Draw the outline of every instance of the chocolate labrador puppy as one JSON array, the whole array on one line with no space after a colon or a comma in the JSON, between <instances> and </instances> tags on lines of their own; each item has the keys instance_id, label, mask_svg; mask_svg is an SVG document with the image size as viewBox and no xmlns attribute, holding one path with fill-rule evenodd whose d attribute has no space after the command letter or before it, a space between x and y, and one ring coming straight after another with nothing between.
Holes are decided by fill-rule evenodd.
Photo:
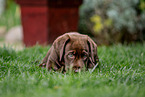
<instances>
[{"instance_id":1,"label":"chocolate labrador puppy","mask_svg":"<svg viewBox=\"0 0 145 97\"><path fill-rule=\"evenodd\" d=\"M93 68L98 61L99 61L97 53L97 45L95 43L89 36L77 33L78 32L72 32L68 33L63 34L65 35L60 36L56 39L52 45L52 46L47 53L47 54L44 59L43 58L42 64L38 65L41 67L45 67L49 70L52 70L57 71L61 69L61 71L65 72L69 70L71 68L74 72L78 72L84 69L87 70Z\"/></svg>"}]
</instances>

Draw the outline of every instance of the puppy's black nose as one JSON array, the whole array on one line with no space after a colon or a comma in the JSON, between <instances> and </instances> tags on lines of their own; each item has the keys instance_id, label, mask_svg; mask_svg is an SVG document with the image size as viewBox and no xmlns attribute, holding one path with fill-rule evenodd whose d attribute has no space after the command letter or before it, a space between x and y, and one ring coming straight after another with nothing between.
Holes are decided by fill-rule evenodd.
<instances>
[{"instance_id":1,"label":"puppy's black nose","mask_svg":"<svg viewBox=\"0 0 145 97\"><path fill-rule=\"evenodd\" d=\"M82 66L76 65L72 67L74 68L72 69L80 69L81 67Z\"/></svg>"},{"instance_id":2,"label":"puppy's black nose","mask_svg":"<svg viewBox=\"0 0 145 97\"><path fill-rule=\"evenodd\" d=\"M82 66L77 65L75 66L73 66L74 72L76 73L80 71L81 67Z\"/></svg>"}]
</instances>

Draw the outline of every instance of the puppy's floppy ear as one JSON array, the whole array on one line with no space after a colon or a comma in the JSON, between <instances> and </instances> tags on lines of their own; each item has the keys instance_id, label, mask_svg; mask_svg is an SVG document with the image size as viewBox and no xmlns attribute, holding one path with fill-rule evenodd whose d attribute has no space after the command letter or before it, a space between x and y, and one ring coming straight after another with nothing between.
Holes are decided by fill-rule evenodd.
<instances>
[{"instance_id":1,"label":"puppy's floppy ear","mask_svg":"<svg viewBox=\"0 0 145 97\"><path fill-rule=\"evenodd\" d=\"M95 42L89 37L88 38L88 43L90 55L89 58L90 56L90 60L93 66L94 65L99 61L99 59L97 53L97 46Z\"/></svg>"},{"instance_id":2,"label":"puppy's floppy ear","mask_svg":"<svg viewBox=\"0 0 145 97\"><path fill-rule=\"evenodd\" d=\"M67 38L62 41L61 40L62 44L60 50L59 57L60 55L59 61L62 61L63 55L64 57L65 47L66 45L70 39L68 36Z\"/></svg>"},{"instance_id":3,"label":"puppy's floppy ear","mask_svg":"<svg viewBox=\"0 0 145 97\"><path fill-rule=\"evenodd\" d=\"M70 39L68 34L63 34L65 35L60 36L53 42L52 46L47 53L47 54L40 65L38 66L41 67L45 67L49 70L53 67L55 67L56 70L60 68L62 64L62 60L64 53L65 47L67 43L69 40Z\"/></svg>"},{"instance_id":4,"label":"puppy's floppy ear","mask_svg":"<svg viewBox=\"0 0 145 97\"><path fill-rule=\"evenodd\" d=\"M68 42L69 42L70 38L68 34L65 34L59 37L58 38L54 43L54 48L55 48L57 53L59 57L59 61L62 61L63 56L65 51L65 47Z\"/></svg>"}]
</instances>

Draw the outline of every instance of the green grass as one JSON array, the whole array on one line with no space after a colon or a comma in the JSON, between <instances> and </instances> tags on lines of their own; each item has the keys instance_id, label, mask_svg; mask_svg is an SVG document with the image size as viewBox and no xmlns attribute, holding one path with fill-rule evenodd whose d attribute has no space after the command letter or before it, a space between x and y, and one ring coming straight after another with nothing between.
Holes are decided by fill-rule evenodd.
<instances>
[{"instance_id":1,"label":"green grass","mask_svg":"<svg viewBox=\"0 0 145 97\"><path fill-rule=\"evenodd\" d=\"M142 44L134 44L129 46L121 45L115 45L108 47L104 46L98 47L98 52L100 60L100 70L97 70L92 73L88 72L83 72L79 74L64 74L56 72L49 72L45 69L40 68L36 65L42 60L46 53L49 47L44 47L38 46L31 48L27 48L22 51L17 52L10 48L0 48L0 97L145 97L145 44L141 45Z\"/></svg>"}]
</instances>

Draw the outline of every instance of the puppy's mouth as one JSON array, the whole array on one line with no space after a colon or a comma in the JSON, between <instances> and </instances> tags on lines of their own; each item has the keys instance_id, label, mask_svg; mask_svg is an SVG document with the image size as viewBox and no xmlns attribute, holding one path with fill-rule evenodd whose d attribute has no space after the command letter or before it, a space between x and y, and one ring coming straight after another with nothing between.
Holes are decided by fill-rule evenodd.
<instances>
[{"instance_id":1,"label":"puppy's mouth","mask_svg":"<svg viewBox=\"0 0 145 97\"><path fill-rule=\"evenodd\" d=\"M80 68L76 68L74 65L74 68L71 64L70 66L65 67L65 71L68 72L80 73L81 72L86 71L86 67Z\"/></svg>"},{"instance_id":2,"label":"puppy's mouth","mask_svg":"<svg viewBox=\"0 0 145 97\"><path fill-rule=\"evenodd\" d=\"M82 71L81 69L76 69L78 70L72 70L76 73L78 73Z\"/></svg>"}]
</instances>

